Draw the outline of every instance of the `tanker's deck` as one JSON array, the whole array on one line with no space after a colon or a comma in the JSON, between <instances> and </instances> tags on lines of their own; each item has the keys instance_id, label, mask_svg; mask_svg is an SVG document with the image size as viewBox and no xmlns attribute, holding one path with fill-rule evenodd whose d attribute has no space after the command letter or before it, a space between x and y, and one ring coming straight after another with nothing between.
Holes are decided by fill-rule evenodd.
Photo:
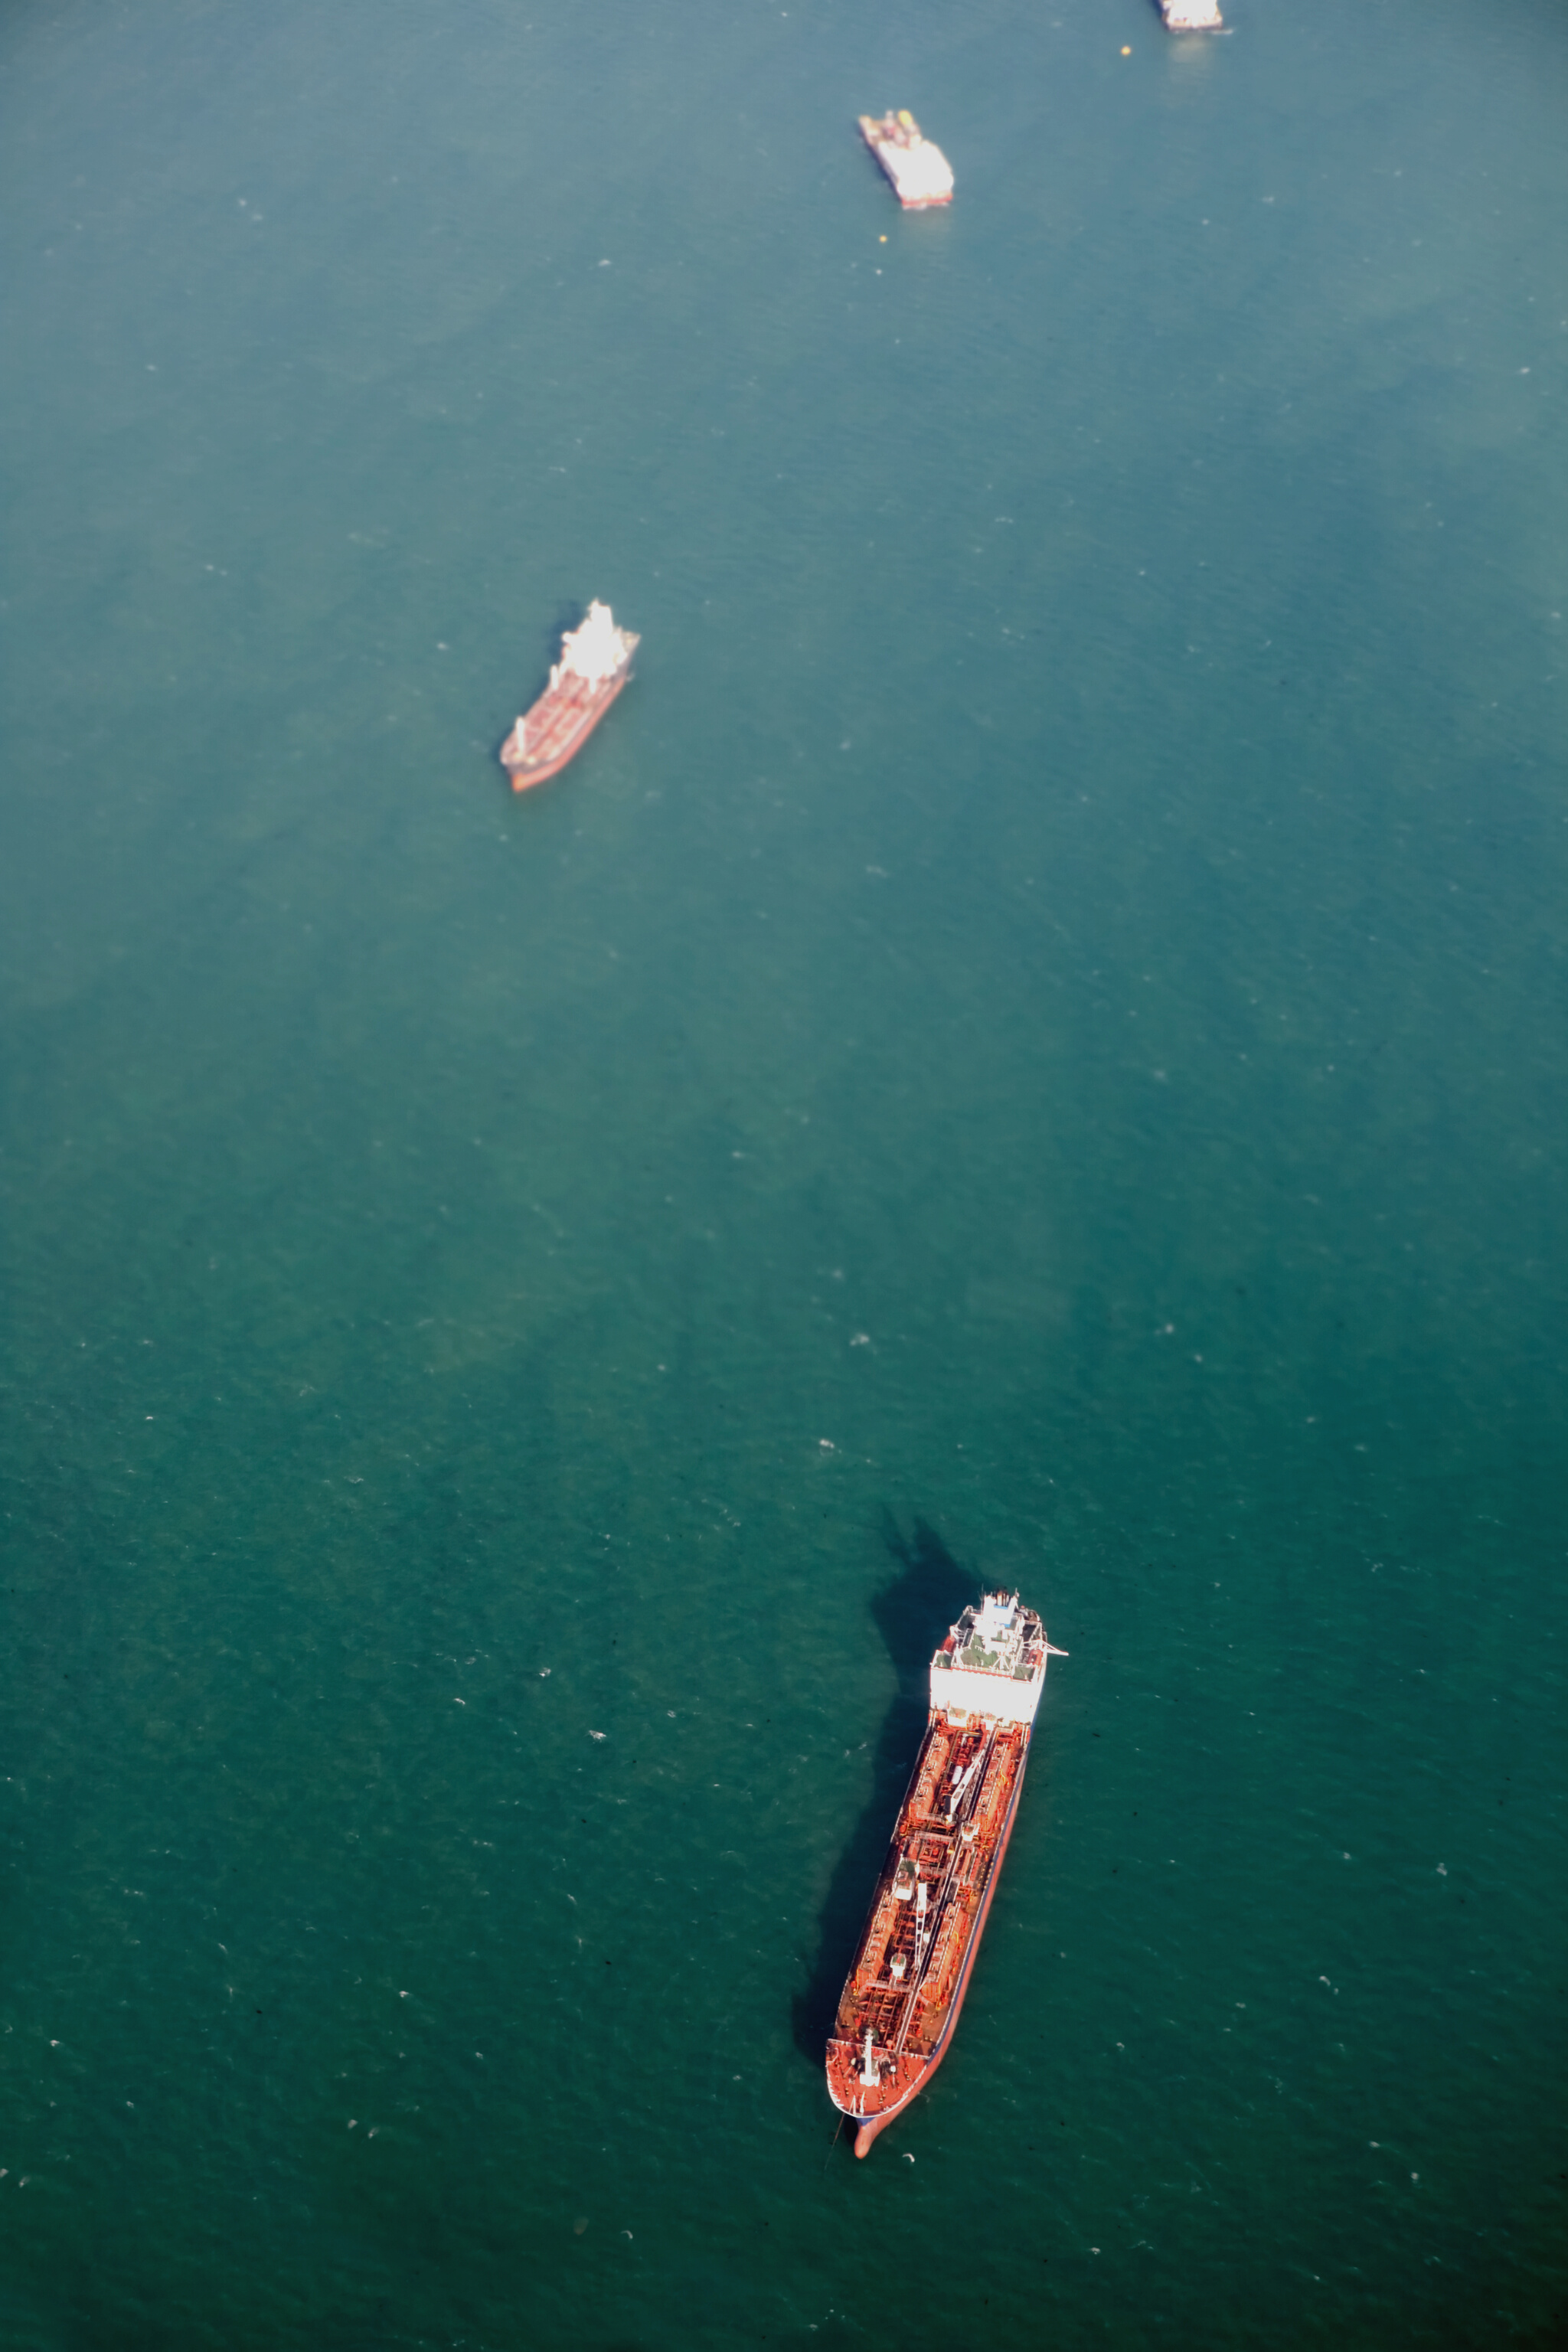
<instances>
[{"instance_id":1,"label":"tanker's deck","mask_svg":"<svg viewBox=\"0 0 1568 2352\"><path fill-rule=\"evenodd\" d=\"M829 2091L845 2112L866 2116L910 2095L910 2078L941 2050L977 1931L1027 1749L1028 1727L1018 1724L955 1725L933 1713L879 1880L868 1919L841 1999L828 2053ZM864 2080L868 2063L878 2073L874 2084Z\"/></svg>"}]
</instances>

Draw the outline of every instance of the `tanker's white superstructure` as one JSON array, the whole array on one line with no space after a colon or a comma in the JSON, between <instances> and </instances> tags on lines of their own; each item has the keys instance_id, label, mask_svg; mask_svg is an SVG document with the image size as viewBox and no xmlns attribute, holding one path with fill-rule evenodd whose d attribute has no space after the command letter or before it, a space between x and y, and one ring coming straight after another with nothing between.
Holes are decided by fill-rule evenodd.
<instances>
[{"instance_id":1,"label":"tanker's white superstructure","mask_svg":"<svg viewBox=\"0 0 1568 2352\"><path fill-rule=\"evenodd\" d=\"M1037 1618L1019 1607L1016 1595L987 1594L978 1609L968 1608L932 1659L930 1676L931 1709L952 1719L1033 1724L1044 1685L1047 1656L1050 1650Z\"/></svg>"},{"instance_id":2,"label":"tanker's white superstructure","mask_svg":"<svg viewBox=\"0 0 1568 2352\"><path fill-rule=\"evenodd\" d=\"M1223 18L1215 0L1159 0L1165 26L1173 31L1192 30L1215 31L1223 29Z\"/></svg>"},{"instance_id":3,"label":"tanker's white superstructure","mask_svg":"<svg viewBox=\"0 0 1568 2352\"><path fill-rule=\"evenodd\" d=\"M558 687L567 676L595 688L608 682L628 665L639 639L616 625L611 608L596 599L590 602L586 617L577 629L563 635L561 660L551 671L551 687Z\"/></svg>"},{"instance_id":4,"label":"tanker's white superstructure","mask_svg":"<svg viewBox=\"0 0 1568 2352\"><path fill-rule=\"evenodd\" d=\"M941 150L924 137L911 114L905 110L879 118L858 117L860 132L889 178L905 208L923 209L948 205L952 199L954 183L952 169Z\"/></svg>"}]
</instances>

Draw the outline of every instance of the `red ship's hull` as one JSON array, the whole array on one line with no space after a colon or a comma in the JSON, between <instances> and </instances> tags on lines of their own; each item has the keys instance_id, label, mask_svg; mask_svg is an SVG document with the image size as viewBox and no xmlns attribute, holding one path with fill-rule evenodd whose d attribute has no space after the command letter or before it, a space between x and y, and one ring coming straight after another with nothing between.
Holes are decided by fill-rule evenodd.
<instances>
[{"instance_id":1,"label":"red ship's hull","mask_svg":"<svg viewBox=\"0 0 1568 2352\"><path fill-rule=\"evenodd\" d=\"M500 756L517 793L551 780L575 756L632 676L629 663L611 679L593 686L570 676L548 689L519 723L528 748L520 759L512 749L514 737L510 737Z\"/></svg>"},{"instance_id":2,"label":"red ship's hull","mask_svg":"<svg viewBox=\"0 0 1568 2352\"><path fill-rule=\"evenodd\" d=\"M863 2158L882 2130L914 2100L948 2052L961 2013L1016 1814L1031 1738L1028 1726L999 1727L985 1736L932 1712L826 2052L829 2095L856 2126L855 2155ZM942 1876L943 1905L922 1948L911 1903L900 1922L889 1906L900 1855L923 1850ZM974 1754L979 1776L965 1811L980 1817L971 1862L954 1828L951 1840L932 1808L950 1765L965 1752ZM906 1993L897 1990L906 1979L881 1974L889 1952L910 1951L912 1932L915 1970ZM860 2038L868 2030L874 2037L877 2083L867 2085ZM987 1821L986 1797L993 1771L1002 1780L994 1824ZM943 1929L948 1907L959 1913L952 1932ZM939 1740L944 1744L931 1769L932 1750ZM976 1884L965 1890L963 1870Z\"/></svg>"},{"instance_id":3,"label":"red ship's hull","mask_svg":"<svg viewBox=\"0 0 1568 2352\"><path fill-rule=\"evenodd\" d=\"M1011 1833L1023 1781L1026 1754L1018 1769L1012 1801L995 1853L989 1881L971 1937L946 2026L936 2046L908 2089L890 2108L861 2122L857 2129L853 2154L863 2159L880 2132L918 2095L949 2049L970 1983L973 1967Z\"/></svg>"}]
</instances>

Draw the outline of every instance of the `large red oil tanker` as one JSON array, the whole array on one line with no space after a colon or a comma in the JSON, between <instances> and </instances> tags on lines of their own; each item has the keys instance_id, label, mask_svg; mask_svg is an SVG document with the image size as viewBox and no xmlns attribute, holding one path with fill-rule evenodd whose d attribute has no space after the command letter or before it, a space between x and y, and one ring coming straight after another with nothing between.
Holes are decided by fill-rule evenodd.
<instances>
[{"instance_id":1,"label":"large red oil tanker","mask_svg":"<svg viewBox=\"0 0 1568 2352\"><path fill-rule=\"evenodd\" d=\"M580 627L563 635L561 660L552 667L547 689L528 712L519 717L498 754L518 793L554 777L576 753L632 676L631 663L640 637L615 625L611 608L595 600Z\"/></svg>"},{"instance_id":2,"label":"large red oil tanker","mask_svg":"<svg viewBox=\"0 0 1568 2352\"><path fill-rule=\"evenodd\" d=\"M1066 1655L1048 1643L1040 1617L1012 1594L996 1592L965 1611L931 1659L929 1722L826 2049L827 2086L834 2104L856 2125L855 2155L863 2158L880 2131L912 2101L946 2053L960 2014L1014 1822L1049 1654Z\"/></svg>"}]
</instances>

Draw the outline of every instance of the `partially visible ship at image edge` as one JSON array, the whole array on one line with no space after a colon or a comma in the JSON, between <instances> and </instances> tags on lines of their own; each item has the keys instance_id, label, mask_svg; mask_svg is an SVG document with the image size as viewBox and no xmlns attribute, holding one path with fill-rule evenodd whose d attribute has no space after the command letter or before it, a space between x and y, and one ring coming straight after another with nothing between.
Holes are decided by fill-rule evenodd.
<instances>
[{"instance_id":1,"label":"partially visible ship at image edge","mask_svg":"<svg viewBox=\"0 0 1568 2352\"><path fill-rule=\"evenodd\" d=\"M1165 27L1173 31L1220 31L1224 29L1224 20L1215 0L1158 0Z\"/></svg>"},{"instance_id":2,"label":"partially visible ship at image edge","mask_svg":"<svg viewBox=\"0 0 1568 2352\"><path fill-rule=\"evenodd\" d=\"M851 1969L844 1988L826 2053L827 2088L835 2105L856 2125L855 2155L863 2158L880 2131L910 2103L945 2055L961 2011L1015 1819L1048 1656L1068 1654L1048 1643L1042 1620L1013 1593L995 1592L966 1610L931 1661L929 1721Z\"/></svg>"}]
</instances>

